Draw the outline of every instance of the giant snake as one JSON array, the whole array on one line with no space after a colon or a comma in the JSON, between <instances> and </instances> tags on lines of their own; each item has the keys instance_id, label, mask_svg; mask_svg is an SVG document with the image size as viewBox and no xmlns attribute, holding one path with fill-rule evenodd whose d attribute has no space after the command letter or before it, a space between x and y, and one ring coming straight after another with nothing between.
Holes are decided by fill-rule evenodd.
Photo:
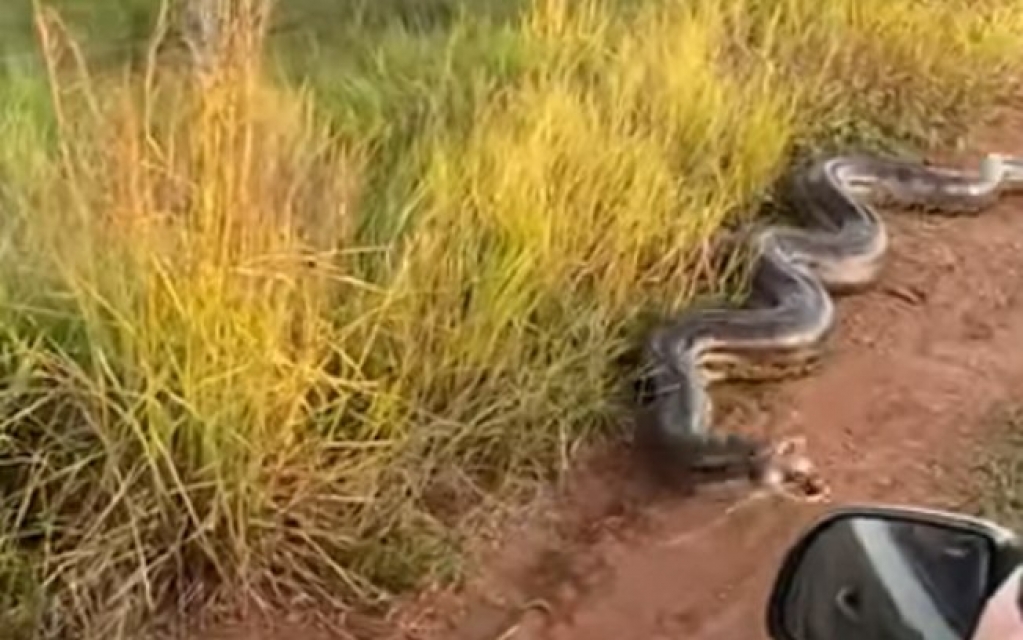
<instances>
[{"instance_id":1,"label":"giant snake","mask_svg":"<svg viewBox=\"0 0 1023 640\"><path fill-rule=\"evenodd\" d=\"M791 177L790 202L805 226L759 225L749 234L752 253L750 299L741 307L695 308L653 329L643 344L642 368L649 396L643 403L637 438L659 469L687 474L714 473L728 477L746 476L757 482L796 485L806 490L811 467L805 458L792 457L792 443L772 448L764 440L739 434L713 432L713 406L708 387L714 383L737 379L752 380L774 379L809 372L820 360L836 322L834 297L867 289L879 279L890 242L883 220L874 207L893 205L951 215L976 214L992 205L1004 191L1023 188L1023 159L989 153L974 172L922 165L892 158L866 155L839 155L812 162Z\"/></svg>"}]
</instances>

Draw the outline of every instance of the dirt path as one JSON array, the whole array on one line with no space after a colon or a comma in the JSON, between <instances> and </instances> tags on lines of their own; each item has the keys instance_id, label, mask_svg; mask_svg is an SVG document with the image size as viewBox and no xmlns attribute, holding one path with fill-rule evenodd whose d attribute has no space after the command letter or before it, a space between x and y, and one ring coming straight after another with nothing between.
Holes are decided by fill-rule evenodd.
<instances>
[{"instance_id":1,"label":"dirt path","mask_svg":"<svg viewBox=\"0 0 1023 640\"><path fill-rule=\"evenodd\" d=\"M834 489L833 502L866 501L907 502L953 508L969 478L964 464L975 459L973 451L992 408L1018 394L1023 378L1023 197L1014 197L976 219L938 220L903 214L889 215L894 247L882 287L840 303L840 327L830 361L816 376L802 381L737 392L726 422L730 427L776 436L802 433ZM466 640L726 640L763 638L763 603L783 550L820 508L772 499L746 503L727 515L726 510L743 491L687 499L659 494L629 470L633 463L618 454L591 463L546 509L547 518L530 517L492 552L485 571L457 596L431 596L404 619L402 638ZM1023 136L983 135L981 147L1023 153ZM1015 115L999 131L1023 131L1023 117Z\"/></svg>"}]
</instances>

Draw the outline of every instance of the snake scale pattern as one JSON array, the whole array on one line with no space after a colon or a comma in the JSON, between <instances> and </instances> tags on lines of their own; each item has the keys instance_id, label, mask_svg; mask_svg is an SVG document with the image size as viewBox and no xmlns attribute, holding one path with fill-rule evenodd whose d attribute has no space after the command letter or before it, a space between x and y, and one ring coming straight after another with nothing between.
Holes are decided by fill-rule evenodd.
<instances>
[{"instance_id":1,"label":"snake scale pattern","mask_svg":"<svg viewBox=\"0 0 1023 640\"><path fill-rule=\"evenodd\" d=\"M834 155L808 164L790 179L790 200L802 226L771 225L755 227L750 235L752 254L751 295L742 307L693 309L654 329L643 344L643 375L648 397L642 401L636 441L651 455L656 470L686 475L715 474L720 478L746 477L756 482L800 482L806 464L796 465L759 438L713 431L713 405L708 389L712 384L729 380L765 380L805 374L819 362L836 321L834 297L865 290L878 281L889 245L887 230L875 207L894 206L950 215L976 215L993 204L1002 193L1023 189L1023 158L988 153L975 172L929 166L891 158L866 155Z\"/></svg>"}]
</instances>

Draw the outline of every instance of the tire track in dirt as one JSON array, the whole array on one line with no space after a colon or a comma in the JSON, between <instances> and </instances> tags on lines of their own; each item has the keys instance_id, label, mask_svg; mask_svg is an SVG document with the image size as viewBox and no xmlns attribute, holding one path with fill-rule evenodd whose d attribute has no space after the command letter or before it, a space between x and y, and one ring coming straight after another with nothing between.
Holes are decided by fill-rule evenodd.
<instances>
[{"instance_id":1,"label":"tire track in dirt","mask_svg":"<svg viewBox=\"0 0 1023 640\"><path fill-rule=\"evenodd\" d=\"M806 380L725 392L733 401L722 427L771 436L803 435L835 492L832 504L851 501L905 502L953 508L971 479L968 467L992 409L1023 389L1023 197L1012 197L975 219L934 219L902 213L885 214L894 238L889 265L878 289L839 302L840 327L824 368ZM432 594L404 612L401 638L466 640L732 640L764 637L763 605L782 553L803 527L827 505L804 505L773 498L746 502L727 512L747 490L727 488L693 498L668 495L648 485L635 471L636 463L620 454L597 455L550 501L531 510L547 517L520 518L480 572L460 594ZM1004 133L1023 130L1023 115L1010 114L998 130L981 137L977 148L1023 153L1023 136ZM543 600L548 610L517 614L517 604Z\"/></svg>"}]
</instances>

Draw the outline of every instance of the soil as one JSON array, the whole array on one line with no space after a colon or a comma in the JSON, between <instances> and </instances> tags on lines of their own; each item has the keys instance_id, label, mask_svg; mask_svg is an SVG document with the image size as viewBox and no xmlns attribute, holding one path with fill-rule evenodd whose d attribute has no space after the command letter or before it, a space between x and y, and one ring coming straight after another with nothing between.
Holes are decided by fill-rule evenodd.
<instances>
[{"instance_id":1,"label":"soil","mask_svg":"<svg viewBox=\"0 0 1023 640\"><path fill-rule=\"evenodd\" d=\"M991 411L1016 399L1023 382L1023 223L1023 196L1009 198L976 218L954 219L903 213L886 214L892 237L891 256L881 285L871 292L843 299L839 305L840 324L827 362L812 378L727 391L722 429L779 437L802 435L833 491L830 503L804 504L771 497L749 500L749 487L727 487L684 498L653 487L621 447L594 453L556 493L517 517L481 555L481 567L460 590L425 593L402 609L390 633L353 631L353 637L422 640L724 640L764 638L764 604L784 550L823 509L852 502L906 503L958 510L970 496L972 469L991 424ZM976 143L976 149L1023 153L1023 112L1015 111ZM979 153L957 155L955 162L975 162ZM260 634L245 633L239 637L264 639ZM312 637L291 632L280 637Z\"/></svg>"}]
</instances>

